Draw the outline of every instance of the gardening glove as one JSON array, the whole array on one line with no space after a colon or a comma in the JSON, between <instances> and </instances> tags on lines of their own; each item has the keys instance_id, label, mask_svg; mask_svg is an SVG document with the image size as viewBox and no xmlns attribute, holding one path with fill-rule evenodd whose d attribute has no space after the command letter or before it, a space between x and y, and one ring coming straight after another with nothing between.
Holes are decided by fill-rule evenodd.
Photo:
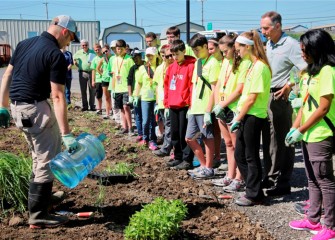
<instances>
[{"instance_id":1,"label":"gardening glove","mask_svg":"<svg viewBox=\"0 0 335 240\"><path fill-rule=\"evenodd\" d=\"M224 108L223 108L222 108L219 104L215 105L212 111L212 113L213 111L217 119L219 119L225 121L226 117L224 110Z\"/></svg>"},{"instance_id":2,"label":"gardening glove","mask_svg":"<svg viewBox=\"0 0 335 240\"><path fill-rule=\"evenodd\" d=\"M232 133L237 131L240 127L240 121L233 120L233 122L231 126L230 127L230 132L232 132Z\"/></svg>"},{"instance_id":3,"label":"gardening glove","mask_svg":"<svg viewBox=\"0 0 335 240\"><path fill-rule=\"evenodd\" d=\"M128 98L129 104L132 104L134 100L134 97L133 96L129 96L129 100Z\"/></svg>"},{"instance_id":4,"label":"gardening glove","mask_svg":"<svg viewBox=\"0 0 335 240\"><path fill-rule=\"evenodd\" d=\"M79 144L77 140L74 137L72 133L68 133L70 134L63 135L62 138L64 144L67 150L70 152L77 150L79 148Z\"/></svg>"},{"instance_id":5,"label":"gardening glove","mask_svg":"<svg viewBox=\"0 0 335 240\"><path fill-rule=\"evenodd\" d=\"M288 100L291 101L292 101L298 97L298 95L294 92L296 91L292 91L289 93Z\"/></svg>"},{"instance_id":6,"label":"gardening glove","mask_svg":"<svg viewBox=\"0 0 335 240\"><path fill-rule=\"evenodd\" d=\"M207 127L208 126L212 124L211 113L207 112L205 112L204 117L204 123Z\"/></svg>"},{"instance_id":7,"label":"gardening glove","mask_svg":"<svg viewBox=\"0 0 335 240\"><path fill-rule=\"evenodd\" d=\"M189 108L186 114L186 119L188 119L190 114L190 112L189 114L190 110Z\"/></svg>"},{"instance_id":8,"label":"gardening glove","mask_svg":"<svg viewBox=\"0 0 335 240\"><path fill-rule=\"evenodd\" d=\"M296 98L291 101L291 105L293 109L300 109L302 107L303 103L303 99L301 98Z\"/></svg>"},{"instance_id":9,"label":"gardening glove","mask_svg":"<svg viewBox=\"0 0 335 240\"><path fill-rule=\"evenodd\" d=\"M164 114L165 119L169 118L169 110L170 109L166 108L165 107Z\"/></svg>"},{"instance_id":10,"label":"gardening glove","mask_svg":"<svg viewBox=\"0 0 335 240\"><path fill-rule=\"evenodd\" d=\"M288 146L292 145L297 142L301 141L303 137L303 134L297 129L291 129L289 133L287 135L285 139L285 143L287 147Z\"/></svg>"},{"instance_id":11,"label":"gardening glove","mask_svg":"<svg viewBox=\"0 0 335 240\"><path fill-rule=\"evenodd\" d=\"M139 105L139 97L135 96L137 97L134 97L133 101L133 105L134 107L138 107Z\"/></svg>"},{"instance_id":12,"label":"gardening glove","mask_svg":"<svg viewBox=\"0 0 335 240\"><path fill-rule=\"evenodd\" d=\"M3 107L0 107L0 127L9 127L10 119L10 114L7 108Z\"/></svg>"},{"instance_id":13,"label":"gardening glove","mask_svg":"<svg viewBox=\"0 0 335 240\"><path fill-rule=\"evenodd\" d=\"M159 112L159 108L157 104L156 104L154 108L154 113L156 116Z\"/></svg>"}]
</instances>

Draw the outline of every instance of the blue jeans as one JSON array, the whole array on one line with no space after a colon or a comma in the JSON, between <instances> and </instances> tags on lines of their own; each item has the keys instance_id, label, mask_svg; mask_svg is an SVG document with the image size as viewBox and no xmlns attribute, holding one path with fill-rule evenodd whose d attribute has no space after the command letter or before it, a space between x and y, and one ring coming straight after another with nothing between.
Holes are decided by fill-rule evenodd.
<instances>
[{"instance_id":1,"label":"blue jeans","mask_svg":"<svg viewBox=\"0 0 335 240\"><path fill-rule=\"evenodd\" d=\"M155 118L154 111L155 101L141 101L142 114L143 124L142 122L143 132L143 138L141 139L148 141L152 141L156 143L157 138L155 132L156 123Z\"/></svg>"},{"instance_id":2,"label":"blue jeans","mask_svg":"<svg viewBox=\"0 0 335 240\"><path fill-rule=\"evenodd\" d=\"M138 134L139 136L143 136L142 124L143 122L142 117L141 100L139 100L138 105L138 107L134 107L135 115L134 113L135 119L135 123L137 128Z\"/></svg>"},{"instance_id":3,"label":"blue jeans","mask_svg":"<svg viewBox=\"0 0 335 240\"><path fill-rule=\"evenodd\" d=\"M71 104L71 86L72 78L68 78L66 79L65 88L65 95L67 104Z\"/></svg>"}]
</instances>

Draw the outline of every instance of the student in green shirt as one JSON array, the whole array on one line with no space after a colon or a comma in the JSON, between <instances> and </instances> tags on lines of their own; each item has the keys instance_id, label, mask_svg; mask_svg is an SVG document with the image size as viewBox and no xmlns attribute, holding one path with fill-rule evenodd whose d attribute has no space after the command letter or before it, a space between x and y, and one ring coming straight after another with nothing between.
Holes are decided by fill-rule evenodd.
<instances>
[{"instance_id":1,"label":"student in green shirt","mask_svg":"<svg viewBox=\"0 0 335 240\"><path fill-rule=\"evenodd\" d=\"M102 81L101 86L102 84L103 95L105 96L106 106L106 115L102 117L104 118L102 119L109 119L110 117L110 113L112 108L111 101L111 96L109 91L108 90L109 85L110 81L110 75L108 71L108 66L109 60L111 57L110 49L108 44L105 44L103 48L102 49L103 56L100 60L96 69L102 77Z\"/></svg>"},{"instance_id":2,"label":"student in green shirt","mask_svg":"<svg viewBox=\"0 0 335 240\"><path fill-rule=\"evenodd\" d=\"M306 71L308 74L308 79L301 79L301 94L304 102L298 113L297 117L285 139L286 147L302 140L302 151L304 159L306 173L308 180L309 199L310 205L305 218L300 220L290 221L289 226L294 229L300 230L314 231L318 233L311 240L335 239L335 182L333 172L332 152L334 154L334 134L335 116L335 45L333 40L329 33L320 29L314 30L309 30L300 37L300 45L302 52L302 56L308 65ZM322 204L324 209L323 225L321 225Z\"/></svg>"},{"instance_id":3,"label":"student in green shirt","mask_svg":"<svg viewBox=\"0 0 335 240\"><path fill-rule=\"evenodd\" d=\"M98 64L103 57L103 55L101 49L101 45L96 43L95 45L94 43L94 50L96 54L91 63L90 67L92 70L92 85L96 90L96 99L97 97L98 104L96 112L98 114L102 114L102 93L103 95L102 88L102 84L101 86L102 80L102 76L96 69L98 65Z\"/></svg>"},{"instance_id":4,"label":"student in green shirt","mask_svg":"<svg viewBox=\"0 0 335 240\"><path fill-rule=\"evenodd\" d=\"M261 187L262 173L262 168L259 153L261 131L267 120L267 111L270 92L271 72L267 58L261 40L257 31L254 30L249 32L245 32L238 36L235 42L235 46L238 53L242 59L249 59L252 63L245 76L244 84L242 94L237 105L237 115L234 119L230 128L231 133L237 131L235 153L234 155L239 169L246 183L246 193L236 199L235 204L242 206L250 206L261 203L265 197Z\"/></svg>"},{"instance_id":5,"label":"student in green shirt","mask_svg":"<svg viewBox=\"0 0 335 240\"><path fill-rule=\"evenodd\" d=\"M214 142L213 127L211 117L211 112L206 112L208 103L213 96L211 91L215 89L215 85L218 79L220 68L219 62L208 52L208 43L206 37L200 34L195 34L191 39L189 43L194 53L198 59L194 68L192 80L193 85L191 105L188 116L188 122L186 134L186 141L198 159L201 165L197 171L190 172L192 176L197 179L205 179L212 178L214 174L213 164L215 147L214 146ZM206 153L206 158L200 145L197 140L198 135L200 134L204 142Z\"/></svg>"}]
</instances>

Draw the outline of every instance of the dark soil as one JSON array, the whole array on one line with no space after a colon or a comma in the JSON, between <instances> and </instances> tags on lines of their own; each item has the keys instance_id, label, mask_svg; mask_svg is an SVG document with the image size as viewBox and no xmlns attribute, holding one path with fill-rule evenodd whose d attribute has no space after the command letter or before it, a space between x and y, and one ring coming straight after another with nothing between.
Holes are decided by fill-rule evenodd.
<instances>
[{"instance_id":1,"label":"dark soil","mask_svg":"<svg viewBox=\"0 0 335 240\"><path fill-rule=\"evenodd\" d=\"M167 199L182 199L188 208L188 215L181 225L180 232L172 239L246 239L250 240L255 239L263 240L274 239L260 224L252 224L248 217L237 210L234 210L229 206L233 199L222 200L217 198L218 193L205 181L195 181L188 176L186 171L177 171L168 169L165 164L167 160L153 155L150 150L138 147L135 141L135 137L118 136L113 128L115 124L110 120L103 120L93 112L82 113L79 109L71 109L68 114L71 127L75 135L85 131L95 135L102 133L107 134L107 139L104 143L106 152L106 159L94 170L103 171L109 165L119 162L133 163L137 164L135 171L138 176L135 180L128 183L115 183L108 186L99 185L97 180L87 178L72 190L63 186L56 180L53 189L66 191L68 196L64 202L54 207L55 211L66 210L74 213L92 211L95 215L88 219L70 216L70 221L64 226L52 229L32 230L28 228L27 220L28 214L12 214L8 209L1 210L0 239L124 239L123 231L129 222L129 218L137 211L141 210L142 206L153 201L157 197L163 197ZM0 150L5 150L12 153L29 155L29 150L22 134L13 125L8 129L0 129ZM13 216L19 217L17 222L12 226L8 225Z\"/></svg>"}]
</instances>

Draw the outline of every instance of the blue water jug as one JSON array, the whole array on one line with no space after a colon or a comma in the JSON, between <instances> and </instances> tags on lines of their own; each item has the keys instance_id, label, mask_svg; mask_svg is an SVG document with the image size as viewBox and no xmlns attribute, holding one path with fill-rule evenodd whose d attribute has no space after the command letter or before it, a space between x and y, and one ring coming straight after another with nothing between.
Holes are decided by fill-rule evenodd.
<instances>
[{"instance_id":1,"label":"blue water jug","mask_svg":"<svg viewBox=\"0 0 335 240\"><path fill-rule=\"evenodd\" d=\"M88 133L82 133L76 138L79 143L80 148L70 154L67 150L60 153L53 158L49 164L52 172L57 179L68 188L74 188L105 158L105 150L102 141L106 139L106 135L102 134L96 137Z\"/></svg>"}]
</instances>

